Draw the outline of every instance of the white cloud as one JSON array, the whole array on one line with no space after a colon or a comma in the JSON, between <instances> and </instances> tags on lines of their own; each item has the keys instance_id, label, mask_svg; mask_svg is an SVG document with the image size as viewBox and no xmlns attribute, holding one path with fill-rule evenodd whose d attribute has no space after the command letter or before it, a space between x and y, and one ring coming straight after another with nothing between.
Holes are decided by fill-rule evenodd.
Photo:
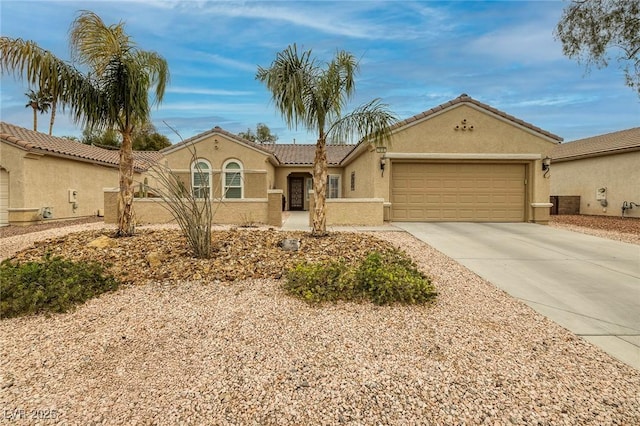
<instances>
[{"instance_id":1,"label":"white cloud","mask_svg":"<svg viewBox=\"0 0 640 426\"><path fill-rule=\"evenodd\" d=\"M222 89L209 89L190 87L168 87L165 93L186 94L204 95L219 96L247 96L255 94L251 91L228 90Z\"/></svg>"},{"instance_id":2,"label":"white cloud","mask_svg":"<svg viewBox=\"0 0 640 426\"><path fill-rule=\"evenodd\" d=\"M554 40L552 32L549 26L542 26L538 22L536 23L505 27L495 31L490 32L471 41L466 52L493 58L508 63L516 63L529 64L553 62L564 58L560 44Z\"/></svg>"}]
</instances>

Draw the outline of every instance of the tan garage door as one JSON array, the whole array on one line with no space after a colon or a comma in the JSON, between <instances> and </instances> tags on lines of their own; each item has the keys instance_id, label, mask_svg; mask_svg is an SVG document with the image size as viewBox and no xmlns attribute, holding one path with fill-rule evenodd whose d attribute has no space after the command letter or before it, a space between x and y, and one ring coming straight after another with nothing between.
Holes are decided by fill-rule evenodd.
<instances>
[{"instance_id":1,"label":"tan garage door","mask_svg":"<svg viewBox=\"0 0 640 426\"><path fill-rule=\"evenodd\" d=\"M9 178L8 173L5 169L0 169L0 226L4 226L8 225L8 203L9 197L8 180Z\"/></svg>"},{"instance_id":2,"label":"tan garage door","mask_svg":"<svg viewBox=\"0 0 640 426\"><path fill-rule=\"evenodd\" d=\"M392 221L461 221L484 222L513 222L524 221L525 189L525 166L521 164L455 164L433 163L394 163L392 167L391 185Z\"/></svg>"}]
</instances>

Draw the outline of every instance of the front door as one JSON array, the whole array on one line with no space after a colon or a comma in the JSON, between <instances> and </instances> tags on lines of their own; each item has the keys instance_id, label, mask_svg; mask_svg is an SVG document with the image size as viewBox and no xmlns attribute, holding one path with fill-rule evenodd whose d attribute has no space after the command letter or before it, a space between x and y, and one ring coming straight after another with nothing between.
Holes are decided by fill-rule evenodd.
<instances>
[{"instance_id":1,"label":"front door","mask_svg":"<svg viewBox=\"0 0 640 426\"><path fill-rule=\"evenodd\" d=\"M289 210L304 210L304 177L291 177L289 181Z\"/></svg>"}]
</instances>

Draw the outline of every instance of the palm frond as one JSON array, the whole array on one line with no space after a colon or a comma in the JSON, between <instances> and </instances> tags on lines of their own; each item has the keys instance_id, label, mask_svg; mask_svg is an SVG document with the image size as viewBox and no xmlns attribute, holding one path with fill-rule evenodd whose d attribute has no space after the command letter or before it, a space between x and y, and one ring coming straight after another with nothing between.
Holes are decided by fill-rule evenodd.
<instances>
[{"instance_id":1,"label":"palm frond","mask_svg":"<svg viewBox=\"0 0 640 426\"><path fill-rule=\"evenodd\" d=\"M124 57L135 47L129 36L125 34L123 22L109 26L105 24L99 16L92 12L84 10L80 12L72 24L70 31L70 45L73 59L84 65L88 66L98 77L104 73L114 57Z\"/></svg>"},{"instance_id":2,"label":"palm frond","mask_svg":"<svg viewBox=\"0 0 640 426\"><path fill-rule=\"evenodd\" d=\"M301 122L306 125L308 114L308 103L313 97L313 89L315 85L317 71L315 62L311 57L311 49L298 54L297 45L293 44L277 54L276 58L269 68L258 67L256 79L264 83L272 94L272 100L277 108L281 113L287 125L295 127Z\"/></svg>"},{"instance_id":3,"label":"palm frond","mask_svg":"<svg viewBox=\"0 0 640 426\"><path fill-rule=\"evenodd\" d=\"M388 105L381 102L380 99L374 99L334 122L328 131L327 136L331 142L349 143L362 138L377 145L383 145L391 141L392 131L392 126L398 122L398 118L390 111Z\"/></svg>"}]
</instances>

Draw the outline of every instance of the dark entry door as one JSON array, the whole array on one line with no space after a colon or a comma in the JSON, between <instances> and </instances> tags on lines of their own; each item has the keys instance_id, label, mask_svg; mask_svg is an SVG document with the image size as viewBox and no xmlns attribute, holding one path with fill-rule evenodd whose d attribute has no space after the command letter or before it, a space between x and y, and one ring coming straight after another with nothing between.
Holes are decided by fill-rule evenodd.
<instances>
[{"instance_id":1,"label":"dark entry door","mask_svg":"<svg viewBox=\"0 0 640 426\"><path fill-rule=\"evenodd\" d=\"M289 210L304 210L304 177L291 177L289 183Z\"/></svg>"}]
</instances>

